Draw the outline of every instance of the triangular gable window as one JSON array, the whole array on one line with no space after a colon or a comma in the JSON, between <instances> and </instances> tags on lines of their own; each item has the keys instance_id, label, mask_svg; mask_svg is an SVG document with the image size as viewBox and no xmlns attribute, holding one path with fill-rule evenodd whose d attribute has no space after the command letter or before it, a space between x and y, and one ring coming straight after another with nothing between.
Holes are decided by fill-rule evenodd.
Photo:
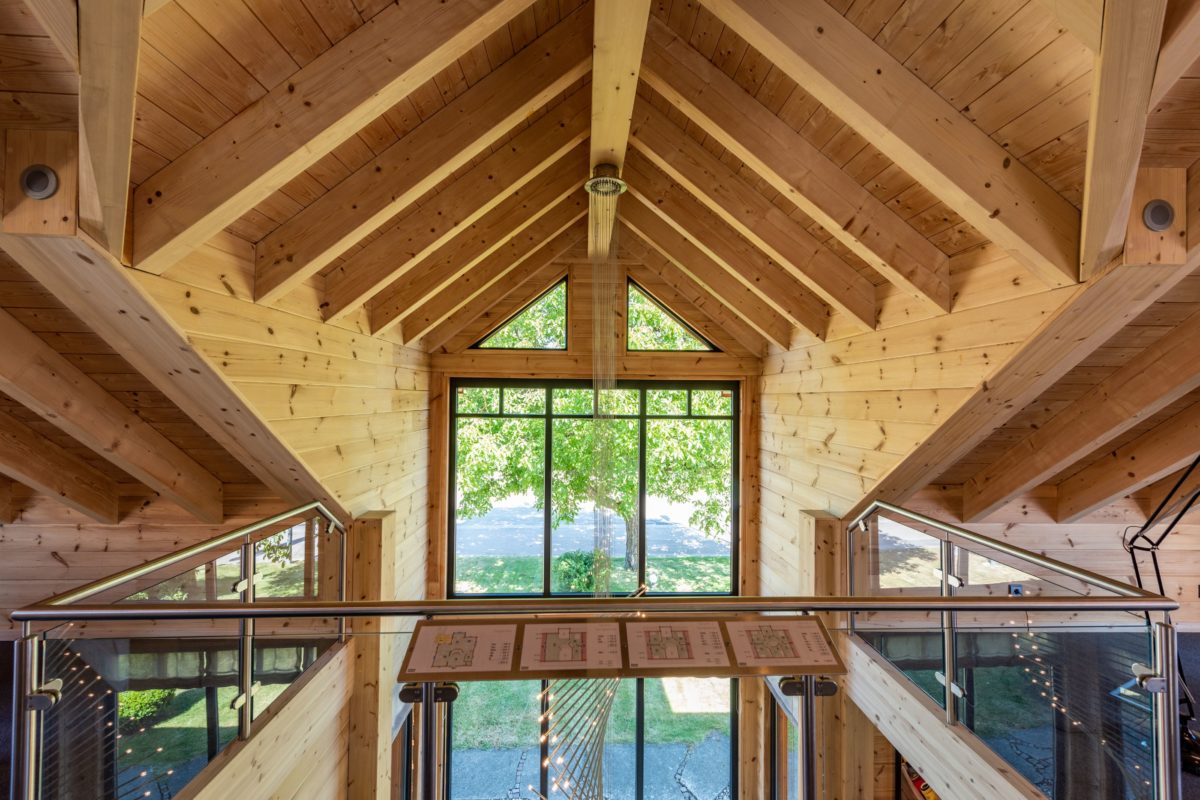
<instances>
[{"instance_id":1,"label":"triangular gable window","mask_svg":"<svg viewBox=\"0 0 1200 800\"><path fill-rule=\"evenodd\" d=\"M671 351L675 352L698 351L713 351L717 349L631 280L628 285L628 307L627 349L631 351Z\"/></svg>"},{"instance_id":2,"label":"triangular gable window","mask_svg":"<svg viewBox=\"0 0 1200 800\"><path fill-rule=\"evenodd\" d=\"M548 290L474 346L489 349L512 349L567 350L567 304L566 281L563 280Z\"/></svg>"}]
</instances>

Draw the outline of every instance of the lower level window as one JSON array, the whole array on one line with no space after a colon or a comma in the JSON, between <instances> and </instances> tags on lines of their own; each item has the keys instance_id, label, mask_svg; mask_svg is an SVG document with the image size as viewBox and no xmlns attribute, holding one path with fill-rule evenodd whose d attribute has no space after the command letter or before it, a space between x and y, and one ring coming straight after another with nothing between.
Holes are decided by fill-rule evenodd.
<instances>
[{"instance_id":1,"label":"lower level window","mask_svg":"<svg viewBox=\"0 0 1200 800\"><path fill-rule=\"evenodd\" d=\"M730 798L735 784L735 682L727 679L694 678L622 679L606 726L603 762L604 796L610 800L668 800L692 798ZM547 724L541 721L544 683L532 682L464 682L450 712L450 764L447 773L450 800L536 800L539 794L548 798L569 796L552 788L560 777L553 755Z\"/></svg>"}]
</instances>

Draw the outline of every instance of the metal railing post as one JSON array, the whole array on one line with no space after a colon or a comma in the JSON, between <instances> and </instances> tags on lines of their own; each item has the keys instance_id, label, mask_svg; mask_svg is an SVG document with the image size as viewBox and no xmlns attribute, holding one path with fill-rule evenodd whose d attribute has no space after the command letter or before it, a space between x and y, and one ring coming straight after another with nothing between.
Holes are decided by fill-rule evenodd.
<instances>
[{"instance_id":1,"label":"metal railing post","mask_svg":"<svg viewBox=\"0 0 1200 800\"><path fill-rule=\"evenodd\" d=\"M434 683L426 682L421 686L421 735L420 760L421 768L420 783L422 800L437 800L436 718L434 712L436 699Z\"/></svg>"},{"instance_id":2,"label":"metal railing post","mask_svg":"<svg viewBox=\"0 0 1200 800\"><path fill-rule=\"evenodd\" d=\"M12 797L16 800L36 800L40 794L43 712L30 708L29 698L43 682L42 640L31 633L31 626L26 622L22 627L22 636L15 646L14 702L13 711L15 736L13 742L11 767Z\"/></svg>"},{"instance_id":3,"label":"metal railing post","mask_svg":"<svg viewBox=\"0 0 1200 800\"><path fill-rule=\"evenodd\" d=\"M802 800L817 800L816 759L815 693L816 676L806 675L802 677L803 688L800 707L803 733L802 743L802 775L801 796Z\"/></svg>"},{"instance_id":4,"label":"metal railing post","mask_svg":"<svg viewBox=\"0 0 1200 800\"><path fill-rule=\"evenodd\" d=\"M955 611L945 609L941 614L943 641L945 722L949 725L955 725L958 721L955 692L957 668L955 633ZM941 542L941 594L948 599L952 594L953 556L953 544L944 538Z\"/></svg>"},{"instance_id":5,"label":"metal railing post","mask_svg":"<svg viewBox=\"0 0 1200 800\"><path fill-rule=\"evenodd\" d=\"M343 602L347 600L348 535L348 531L338 527L339 537L339 592L338 599ZM338 632L339 640L343 642L346 640L347 626L347 618L341 615L338 619ZM329 527L333 527L331 522Z\"/></svg>"},{"instance_id":6,"label":"metal railing post","mask_svg":"<svg viewBox=\"0 0 1200 800\"><path fill-rule=\"evenodd\" d=\"M252 694L253 690L253 650L255 627L255 619L241 619L240 671L239 682L242 704L239 708L239 738L244 740L250 737L253 718ZM253 603L255 597L256 547L247 536L241 547L241 582L241 602L248 604Z\"/></svg>"},{"instance_id":7,"label":"metal railing post","mask_svg":"<svg viewBox=\"0 0 1200 800\"><path fill-rule=\"evenodd\" d=\"M1155 732L1156 778L1155 797L1159 800L1181 800L1180 730L1177 637L1175 627L1168 622L1158 622L1153 625L1154 671L1163 681L1163 691L1153 694Z\"/></svg>"}]
</instances>

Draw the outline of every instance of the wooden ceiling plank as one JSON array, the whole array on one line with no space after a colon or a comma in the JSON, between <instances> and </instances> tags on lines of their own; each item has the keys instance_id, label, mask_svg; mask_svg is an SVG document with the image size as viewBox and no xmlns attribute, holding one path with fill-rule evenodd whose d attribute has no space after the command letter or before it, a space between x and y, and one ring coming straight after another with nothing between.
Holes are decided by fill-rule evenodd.
<instances>
[{"instance_id":1,"label":"wooden ceiling plank","mask_svg":"<svg viewBox=\"0 0 1200 800\"><path fill-rule=\"evenodd\" d=\"M602 164L612 164L620 170L624 163L637 84L650 9L650 0L596 0L593 38L591 131L590 140L590 167Z\"/></svg>"},{"instance_id":2,"label":"wooden ceiling plank","mask_svg":"<svg viewBox=\"0 0 1200 800\"><path fill-rule=\"evenodd\" d=\"M1057 521L1061 524L1071 524L1092 512L1156 482L1189 465L1200 452L1200 403L1175 415L1131 442L1111 452L1058 485Z\"/></svg>"},{"instance_id":3,"label":"wooden ceiling plank","mask_svg":"<svg viewBox=\"0 0 1200 800\"><path fill-rule=\"evenodd\" d=\"M0 389L96 453L205 522L218 524L223 520L222 485L217 479L174 444L112 396L88 376L6 312L0 310L0 337L7 345L0 363ZM21 260L5 246L5 250Z\"/></svg>"},{"instance_id":4,"label":"wooden ceiling plank","mask_svg":"<svg viewBox=\"0 0 1200 800\"><path fill-rule=\"evenodd\" d=\"M1200 386L1200 360L1196 360L1194 343L1200 336L1200 313L1196 313L1146 349L1065 409L1061 411L964 483L963 510L965 521L977 521L1001 506L1014 496L1045 481Z\"/></svg>"},{"instance_id":5,"label":"wooden ceiling plank","mask_svg":"<svg viewBox=\"0 0 1200 800\"><path fill-rule=\"evenodd\" d=\"M423 259L402 278L394 282L368 303L371 331L376 334L388 328L444 290L453 288L508 241L535 223L566 198L580 190L579 176L587 171L583 153L577 148L473 224L465 228L443 246Z\"/></svg>"},{"instance_id":6,"label":"wooden ceiling plank","mask_svg":"<svg viewBox=\"0 0 1200 800\"><path fill-rule=\"evenodd\" d=\"M590 10L579 9L495 71L468 89L400 140L273 231L256 245L256 301L272 303L332 262L337 257L488 148L502 136L586 74L589 63Z\"/></svg>"},{"instance_id":7,"label":"wooden ceiling plank","mask_svg":"<svg viewBox=\"0 0 1200 800\"><path fill-rule=\"evenodd\" d=\"M496 297L491 288L528 257L543 262L556 257L579 239L574 225L588 211L585 193L577 188L574 193L561 201L552 209L527 228L509 239L498 250L478 264L475 268L419 306L410 310L401 320L401 335L406 342L419 340L432 329L451 318L475 297Z\"/></svg>"},{"instance_id":8,"label":"wooden ceiling plank","mask_svg":"<svg viewBox=\"0 0 1200 800\"><path fill-rule=\"evenodd\" d=\"M530 0L461 0L452 4L432 0L406 0L388 8L278 86L138 187L135 197L134 260L141 270L160 273L288 182L428 80L526 7Z\"/></svg>"},{"instance_id":9,"label":"wooden ceiling plank","mask_svg":"<svg viewBox=\"0 0 1200 800\"><path fill-rule=\"evenodd\" d=\"M626 227L620 243L639 259L643 267L664 282L669 284L682 296L709 318L751 355L761 356L766 352L768 341L763 335L745 321L727 301L706 287Z\"/></svg>"},{"instance_id":10,"label":"wooden ceiling plank","mask_svg":"<svg viewBox=\"0 0 1200 800\"><path fill-rule=\"evenodd\" d=\"M1140 2L1108 2L1104 4L1103 40L1094 66L1083 198L1080 252L1080 277L1085 280L1112 260L1122 249L1142 147L1167 0L1144 0Z\"/></svg>"},{"instance_id":11,"label":"wooden ceiling plank","mask_svg":"<svg viewBox=\"0 0 1200 800\"><path fill-rule=\"evenodd\" d=\"M828 323L829 308L788 272L722 220L689 192L664 174L637 150L629 152L625 170L630 186L629 196L634 197L686 237L712 260L752 288L760 297L794 323L817 336L823 336ZM648 241L655 242L655 236L646 236ZM626 220L638 226L632 217Z\"/></svg>"},{"instance_id":12,"label":"wooden ceiling plank","mask_svg":"<svg viewBox=\"0 0 1200 800\"><path fill-rule=\"evenodd\" d=\"M839 116L906 172L919 181L988 238L1016 256L1049 286L1074 284L1078 276L1079 211L921 80L825 3L791 3L784 0L711 0L706 6L825 106L836 109Z\"/></svg>"},{"instance_id":13,"label":"wooden ceiling plank","mask_svg":"<svg viewBox=\"0 0 1200 800\"><path fill-rule=\"evenodd\" d=\"M79 21L76 0L22 0L22 4L28 12L38 23L74 71L80 72Z\"/></svg>"},{"instance_id":14,"label":"wooden ceiling plank","mask_svg":"<svg viewBox=\"0 0 1200 800\"><path fill-rule=\"evenodd\" d=\"M1103 17L1105 0L1040 0L1041 4L1055 16L1063 26L1082 44L1095 53L1100 52L1101 48Z\"/></svg>"},{"instance_id":15,"label":"wooden ceiling plank","mask_svg":"<svg viewBox=\"0 0 1200 800\"><path fill-rule=\"evenodd\" d=\"M748 324L777 346L786 350L790 345L794 323L764 299L751 275L742 275L732 272L726 265L710 256L689 238L656 213L644 202L635 196L621 208L621 221L650 246L648 253L656 252L707 290L724 301Z\"/></svg>"},{"instance_id":16,"label":"wooden ceiling plank","mask_svg":"<svg viewBox=\"0 0 1200 800\"><path fill-rule=\"evenodd\" d=\"M214 440L281 498L302 502L319 500L335 515L348 522L349 513L305 465L275 434L210 362L193 347L182 331L170 320L140 284L138 271L125 268L83 232L75 237L0 236L0 247L125 359L140 375L133 388L144 390L151 387L163 393Z\"/></svg>"},{"instance_id":17,"label":"wooden ceiling plank","mask_svg":"<svg viewBox=\"0 0 1200 800\"><path fill-rule=\"evenodd\" d=\"M1169 4L1163 26L1162 43L1158 55L1153 84L1150 96L1149 109L1154 109L1162 102L1179 81L1200 58L1197 42L1200 42L1200 0L1178 0Z\"/></svg>"},{"instance_id":18,"label":"wooden ceiling plank","mask_svg":"<svg viewBox=\"0 0 1200 800\"><path fill-rule=\"evenodd\" d=\"M102 523L115 524L119 521L117 483L94 467L61 447L8 413L0 411L0 473L58 501ZM12 483L0 477L0 521L11 521Z\"/></svg>"},{"instance_id":19,"label":"wooden ceiling plank","mask_svg":"<svg viewBox=\"0 0 1200 800\"><path fill-rule=\"evenodd\" d=\"M459 308L457 313L446 318L423 337L422 342L426 350L431 352L444 348L449 349L451 341L455 341L485 314L498 325L522 307L524 302L501 316L493 311L506 303L514 290L549 269L560 268L554 262L562 254L586 238L586 226L578 217L576 222L528 254L518 256L519 261L493 281L475 293ZM485 335L486 331L462 345L465 349Z\"/></svg>"},{"instance_id":20,"label":"wooden ceiling plank","mask_svg":"<svg viewBox=\"0 0 1200 800\"><path fill-rule=\"evenodd\" d=\"M874 285L806 231L800 223L766 198L748 181L734 172L659 111L642 99L635 105L632 139L637 150L666 174L685 188L721 219L826 302L869 330L874 328L876 309Z\"/></svg>"},{"instance_id":21,"label":"wooden ceiling plank","mask_svg":"<svg viewBox=\"0 0 1200 800\"><path fill-rule=\"evenodd\" d=\"M656 18L649 27L642 74L643 80L702 128L855 254L904 291L939 310L950 310L949 260L946 255L786 123L750 95Z\"/></svg>"},{"instance_id":22,"label":"wooden ceiling plank","mask_svg":"<svg viewBox=\"0 0 1200 800\"><path fill-rule=\"evenodd\" d=\"M468 306L463 317L457 317L444 323L427 338L430 342L440 340L444 335L440 330L443 326L448 330L452 325L460 330L449 339L431 350L452 353L458 353L470 348L566 277L569 267L556 261L550 261L534 271L532 264L511 273L502 296L497 296L489 307L478 298Z\"/></svg>"},{"instance_id":23,"label":"wooden ceiling plank","mask_svg":"<svg viewBox=\"0 0 1200 800\"><path fill-rule=\"evenodd\" d=\"M361 250L350 256L326 276L325 319L333 322L353 311L407 272L461 230L483 216L582 142L587 136L590 99L586 91L578 90L495 152L489 155Z\"/></svg>"},{"instance_id":24,"label":"wooden ceiling plank","mask_svg":"<svg viewBox=\"0 0 1200 800\"><path fill-rule=\"evenodd\" d=\"M137 76L141 36L141 0L88 0L79 9L80 108L79 117L79 225L118 259L124 256L130 189L130 177L134 130Z\"/></svg>"}]
</instances>

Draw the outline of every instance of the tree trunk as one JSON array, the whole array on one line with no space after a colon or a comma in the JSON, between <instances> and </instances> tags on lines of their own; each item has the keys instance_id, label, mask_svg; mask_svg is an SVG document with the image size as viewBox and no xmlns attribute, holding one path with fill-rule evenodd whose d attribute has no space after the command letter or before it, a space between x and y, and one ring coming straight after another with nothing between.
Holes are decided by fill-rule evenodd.
<instances>
[{"instance_id":1,"label":"tree trunk","mask_svg":"<svg viewBox=\"0 0 1200 800\"><path fill-rule=\"evenodd\" d=\"M633 518L625 517L624 521L626 536L626 547L625 564L626 568L636 573L638 571L639 555L639 534L637 521L636 517Z\"/></svg>"}]
</instances>

